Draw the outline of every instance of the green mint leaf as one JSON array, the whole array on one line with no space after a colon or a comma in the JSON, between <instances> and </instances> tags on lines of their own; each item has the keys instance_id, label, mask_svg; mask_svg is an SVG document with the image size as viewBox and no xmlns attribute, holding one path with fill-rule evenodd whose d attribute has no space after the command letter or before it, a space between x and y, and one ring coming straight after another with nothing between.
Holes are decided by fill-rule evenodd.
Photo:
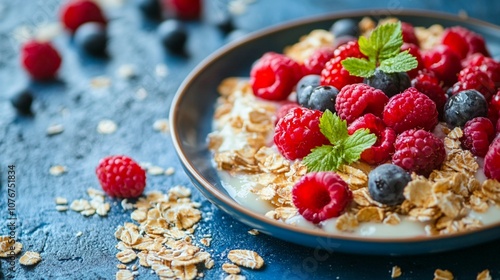
<instances>
[{"instance_id":1,"label":"green mint leaf","mask_svg":"<svg viewBox=\"0 0 500 280\"><path fill-rule=\"evenodd\" d=\"M386 73L406 72L415 68L418 66L418 62L415 57L411 55L408 51L404 51L406 52L401 52L395 56L384 60L380 64L379 69Z\"/></svg>"},{"instance_id":2,"label":"green mint leaf","mask_svg":"<svg viewBox=\"0 0 500 280\"><path fill-rule=\"evenodd\" d=\"M358 42L359 48L361 52L362 53L368 57L376 57L378 53L376 49L374 49L367 37L363 36L361 36L358 38Z\"/></svg>"},{"instance_id":3,"label":"green mint leaf","mask_svg":"<svg viewBox=\"0 0 500 280\"><path fill-rule=\"evenodd\" d=\"M303 158L302 162L307 167L307 171L310 172L329 171L336 170L342 163L342 158L339 154L338 147L329 145L325 145L313 149L310 154Z\"/></svg>"},{"instance_id":4,"label":"green mint leaf","mask_svg":"<svg viewBox=\"0 0 500 280\"><path fill-rule=\"evenodd\" d=\"M346 121L343 120L335 114L329 110L325 110L320 119L320 123L319 125L321 133L329 140L332 145L338 145L342 141L348 137L347 125Z\"/></svg>"},{"instance_id":5,"label":"green mint leaf","mask_svg":"<svg viewBox=\"0 0 500 280\"><path fill-rule=\"evenodd\" d=\"M369 61L365 59L357 58L346 58L341 62L343 66L350 74L351 75L361 77L369 77L373 75L375 71L376 65L374 61Z\"/></svg>"},{"instance_id":6,"label":"green mint leaf","mask_svg":"<svg viewBox=\"0 0 500 280\"><path fill-rule=\"evenodd\" d=\"M370 45L377 51L377 59L380 60L386 59L394 56L398 54L403 43L401 24L400 21L396 23L390 23L382 25L378 27L374 30L370 36L369 41Z\"/></svg>"},{"instance_id":7,"label":"green mint leaf","mask_svg":"<svg viewBox=\"0 0 500 280\"><path fill-rule=\"evenodd\" d=\"M358 160L362 152L373 145L377 140L377 135L373 134L367 129L358 129L350 136L343 143L343 160L347 163L351 163Z\"/></svg>"}]
</instances>

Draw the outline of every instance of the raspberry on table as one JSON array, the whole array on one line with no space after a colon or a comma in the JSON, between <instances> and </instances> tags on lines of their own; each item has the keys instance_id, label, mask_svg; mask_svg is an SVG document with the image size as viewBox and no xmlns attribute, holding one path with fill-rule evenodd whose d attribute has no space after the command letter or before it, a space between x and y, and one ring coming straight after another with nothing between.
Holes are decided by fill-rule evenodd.
<instances>
[{"instance_id":1,"label":"raspberry on table","mask_svg":"<svg viewBox=\"0 0 500 280\"><path fill-rule=\"evenodd\" d=\"M360 52L358 42L356 41L351 41L338 47L334 52L334 56L331 60L326 63L324 68L321 73L321 85L331 85L340 90L346 85L356 83L361 83L364 79L361 77L353 76L342 66L341 61L349 57L364 58L366 57Z\"/></svg>"},{"instance_id":2,"label":"raspberry on table","mask_svg":"<svg viewBox=\"0 0 500 280\"><path fill-rule=\"evenodd\" d=\"M292 59L282 54L272 52L268 52L263 55L252 67L250 75L250 83L255 96L265 99L278 101L286 99L293 90L298 81L302 78L302 70L300 65Z\"/></svg>"},{"instance_id":3,"label":"raspberry on table","mask_svg":"<svg viewBox=\"0 0 500 280\"><path fill-rule=\"evenodd\" d=\"M332 45L327 47L323 47L316 50L308 57L304 61L302 66L303 68L303 73L306 75L313 74L320 75L326 63L334 57L334 49Z\"/></svg>"},{"instance_id":4,"label":"raspberry on table","mask_svg":"<svg viewBox=\"0 0 500 280\"><path fill-rule=\"evenodd\" d=\"M435 169L439 169L446 156L444 144L442 140L430 132L420 129L410 129L412 130L407 130L398 135L395 142L395 152L392 158L392 163L399 166L409 172L414 172L420 175L427 176Z\"/></svg>"},{"instance_id":5,"label":"raspberry on table","mask_svg":"<svg viewBox=\"0 0 500 280\"><path fill-rule=\"evenodd\" d=\"M491 96L496 93L496 89L495 84L488 76L485 72L481 71L479 67L475 66L469 66L464 68L459 72L458 77L458 82L453 85L452 94L458 93L463 90L474 89L478 91L483 94L486 100L490 100Z\"/></svg>"},{"instance_id":6,"label":"raspberry on table","mask_svg":"<svg viewBox=\"0 0 500 280\"><path fill-rule=\"evenodd\" d=\"M489 149L485 156L484 161L484 172L487 178L494 179L498 181L500 181L500 136L497 136L490 145Z\"/></svg>"},{"instance_id":7,"label":"raspberry on table","mask_svg":"<svg viewBox=\"0 0 500 280\"><path fill-rule=\"evenodd\" d=\"M464 126L463 131L463 136L461 140L462 146L466 149L471 151L475 155L480 157L484 157L488 150L490 144L493 140L495 136L495 128L492 122L487 118L482 117L478 117L468 121Z\"/></svg>"},{"instance_id":8,"label":"raspberry on table","mask_svg":"<svg viewBox=\"0 0 500 280\"><path fill-rule=\"evenodd\" d=\"M89 0L71 0L62 6L60 13L60 17L61 21L65 27L67 29L73 33L83 24L89 22L96 22L105 25L107 21L105 16L99 5L95 1Z\"/></svg>"},{"instance_id":9,"label":"raspberry on table","mask_svg":"<svg viewBox=\"0 0 500 280\"><path fill-rule=\"evenodd\" d=\"M444 82L445 85L450 86L454 84L457 80L457 75L461 68L461 61L459 55L457 54L449 47L445 45L439 45L434 48L428 51L422 52L422 59L426 68L434 72L439 79Z\"/></svg>"},{"instance_id":10,"label":"raspberry on table","mask_svg":"<svg viewBox=\"0 0 500 280\"><path fill-rule=\"evenodd\" d=\"M319 126L320 118L323 112L300 107L290 109L286 115L279 120L275 127L274 142L282 155L290 160L301 159L309 154L313 148L324 145L330 144L328 140L321 132Z\"/></svg>"},{"instance_id":11,"label":"raspberry on table","mask_svg":"<svg viewBox=\"0 0 500 280\"><path fill-rule=\"evenodd\" d=\"M412 87L399 94L392 97L388 102L383 111L383 120L386 125L394 129L397 134L407 130L417 128L432 131L438 122L438 112L436 108L436 104L429 97Z\"/></svg>"},{"instance_id":12,"label":"raspberry on table","mask_svg":"<svg viewBox=\"0 0 500 280\"><path fill-rule=\"evenodd\" d=\"M405 187L411 180L410 174L405 170L399 166L391 164L383 164L370 171L368 178L368 188L370 195L375 201L388 205L397 205L402 203L405 199L403 192Z\"/></svg>"},{"instance_id":13,"label":"raspberry on table","mask_svg":"<svg viewBox=\"0 0 500 280\"><path fill-rule=\"evenodd\" d=\"M303 176L294 186L292 190L292 200L299 213L307 220L316 224L327 219L339 216L352 199L352 194L346 182L340 178L340 176L334 172L311 172Z\"/></svg>"},{"instance_id":14,"label":"raspberry on table","mask_svg":"<svg viewBox=\"0 0 500 280\"><path fill-rule=\"evenodd\" d=\"M31 76L33 78L37 80L47 80L55 78L57 72L62 62L62 58L56 48L49 42L42 42L33 40L27 42L22 46L21 53L21 63L24 68Z\"/></svg>"},{"instance_id":15,"label":"raspberry on table","mask_svg":"<svg viewBox=\"0 0 500 280\"><path fill-rule=\"evenodd\" d=\"M461 91L456 94L449 97L446 102L444 107L443 114L443 118L445 122L449 125L454 127L458 126L462 126L468 121L476 117L486 117L488 112L488 104L486 100L483 95L476 90L472 89L473 90L467 90Z\"/></svg>"},{"instance_id":16,"label":"raspberry on table","mask_svg":"<svg viewBox=\"0 0 500 280\"><path fill-rule=\"evenodd\" d=\"M335 106L336 111L339 117L347 121L348 125L356 119L364 114L371 113L379 117L381 116L385 106L389 99L383 91L362 83L348 85L342 88L337 96Z\"/></svg>"},{"instance_id":17,"label":"raspberry on table","mask_svg":"<svg viewBox=\"0 0 500 280\"><path fill-rule=\"evenodd\" d=\"M480 53L486 56L490 56L489 55L484 39L482 36L464 27L458 26L446 28L442 36L441 43L449 47L463 59L470 55L476 53Z\"/></svg>"},{"instance_id":18,"label":"raspberry on table","mask_svg":"<svg viewBox=\"0 0 500 280\"><path fill-rule=\"evenodd\" d=\"M396 138L396 134L392 128L386 126L380 118L370 113L360 117L350 124L348 128L348 132L351 136L356 130L365 128L371 130L369 131L377 136L377 140L374 145L362 152L360 158L364 161L370 164L379 164L388 160L389 160L394 151L394 143Z\"/></svg>"},{"instance_id":19,"label":"raspberry on table","mask_svg":"<svg viewBox=\"0 0 500 280\"><path fill-rule=\"evenodd\" d=\"M96 169L96 174L103 190L111 197L126 198L135 198L141 195L146 185L146 176L145 172L134 160L127 156L119 155L117 156L111 156L101 159Z\"/></svg>"}]
</instances>

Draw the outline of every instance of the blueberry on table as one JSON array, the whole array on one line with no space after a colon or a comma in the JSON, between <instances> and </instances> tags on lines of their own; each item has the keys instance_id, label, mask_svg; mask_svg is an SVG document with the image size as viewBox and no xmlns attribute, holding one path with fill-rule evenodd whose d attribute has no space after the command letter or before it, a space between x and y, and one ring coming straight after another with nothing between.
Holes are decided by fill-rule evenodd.
<instances>
[{"instance_id":1,"label":"blueberry on table","mask_svg":"<svg viewBox=\"0 0 500 280\"><path fill-rule=\"evenodd\" d=\"M89 54L98 56L106 54L107 43L108 39L106 27L100 23L94 22L89 22L80 26L76 31L74 37L76 45Z\"/></svg>"},{"instance_id":2,"label":"blueberry on table","mask_svg":"<svg viewBox=\"0 0 500 280\"><path fill-rule=\"evenodd\" d=\"M411 81L407 73L405 72L390 73L386 73L376 68L374 75L368 78L365 78L363 82L368 85L375 88L382 90L389 98L397 94L402 92L411 86Z\"/></svg>"},{"instance_id":3,"label":"blueberry on table","mask_svg":"<svg viewBox=\"0 0 500 280\"><path fill-rule=\"evenodd\" d=\"M18 93L11 97L10 101L13 106L20 114L25 115L32 115L31 106L34 98L33 98L32 94L28 91L22 91Z\"/></svg>"},{"instance_id":4,"label":"blueberry on table","mask_svg":"<svg viewBox=\"0 0 500 280\"><path fill-rule=\"evenodd\" d=\"M456 94L449 97L445 104L443 114L444 121L449 125L454 127L459 126L464 126L466 122L474 118L479 117L486 117L488 113L488 105L486 100L482 94L476 90L472 89L468 90L464 90Z\"/></svg>"},{"instance_id":5,"label":"blueberry on table","mask_svg":"<svg viewBox=\"0 0 500 280\"><path fill-rule=\"evenodd\" d=\"M162 16L162 8L160 2L160 0L137 0L137 5L142 14L148 18L153 19L160 19Z\"/></svg>"},{"instance_id":6,"label":"blueberry on table","mask_svg":"<svg viewBox=\"0 0 500 280\"><path fill-rule=\"evenodd\" d=\"M359 31L358 22L352 19L342 19L338 20L331 26L330 31L335 37L338 37L347 35L355 37L359 37Z\"/></svg>"},{"instance_id":7,"label":"blueberry on table","mask_svg":"<svg viewBox=\"0 0 500 280\"><path fill-rule=\"evenodd\" d=\"M163 46L168 50L175 53L183 53L184 49L187 39L187 31L185 27L181 21L173 19L169 19L161 23L158 27L158 35Z\"/></svg>"},{"instance_id":8,"label":"blueberry on table","mask_svg":"<svg viewBox=\"0 0 500 280\"><path fill-rule=\"evenodd\" d=\"M219 19L216 23L217 28L225 35L227 35L232 32L235 28L232 18L230 16L226 16Z\"/></svg>"},{"instance_id":9,"label":"blueberry on table","mask_svg":"<svg viewBox=\"0 0 500 280\"><path fill-rule=\"evenodd\" d=\"M396 205L402 203L405 198L403 194L404 187L412 180L410 174L400 167L392 164L383 164L370 171L368 178L368 188L370 195L374 200L387 205Z\"/></svg>"}]
</instances>

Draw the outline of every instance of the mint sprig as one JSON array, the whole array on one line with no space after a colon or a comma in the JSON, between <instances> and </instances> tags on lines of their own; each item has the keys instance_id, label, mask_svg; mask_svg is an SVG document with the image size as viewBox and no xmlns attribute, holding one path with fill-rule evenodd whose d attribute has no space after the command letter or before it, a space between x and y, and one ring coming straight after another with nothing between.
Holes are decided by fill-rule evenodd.
<instances>
[{"instance_id":1,"label":"mint sprig","mask_svg":"<svg viewBox=\"0 0 500 280\"><path fill-rule=\"evenodd\" d=\"M360 50L369 59L361 58L346 58L341 62L343 66L351 75L368 78L374 74L377 67L384 72L389 73L406 72L415 68L419 65L417 61L408 51L401 52L401 47L403 44L403 39L402 35L401 22L389 23L381 25L374 29L369 37L360 36L358 42Z\"/></svg>"},{"instance_id":2,"label":"mint sprig","mask_svg":"<svg viewBox=\"0 0 500 280\"><path fill-rule=\"evenodd\" d=\"M373 145L377 139L376 135L372 134L368 129L360 129L356 131L351 135L348 134L347 123L335 114L328 110L321 115L319 127L323 135L330 141L331 145L324 145L313 149L310 154L303 158L303 163L307 166L308 172L327 171L332 171L336 170L343 164L348 164L358 160L362 152Z\"/></svg>"}]
</instances>

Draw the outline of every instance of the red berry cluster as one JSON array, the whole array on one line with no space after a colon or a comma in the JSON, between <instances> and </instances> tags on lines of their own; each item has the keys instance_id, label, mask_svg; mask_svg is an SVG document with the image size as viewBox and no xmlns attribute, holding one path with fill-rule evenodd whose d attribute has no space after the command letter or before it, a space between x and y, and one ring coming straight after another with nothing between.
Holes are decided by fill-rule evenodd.
<instances>
[{"instance_id":1,"label":"red berry cluster","mask_svg":"<svg viewBox=\"0 0 500 280\"><path fill-rule=\"evenodd\" d=\"M431 49L422 50L412 24L404 23L402 27L404 43L401 49L406 50L417 59L418 67L407 73L411 80L411 87L389 98L384 92L363 83L363 78L350 75L340 62L349 57L364 58L355 39L337 47L322 47L300 63L282 54L265 54L253 67L251 73L251 84L256 96L271 100L288 100L283 109L278 110L279 115L274 140L281 153L290 160L300 159L317 147L328 143L319 130L319 118L322 113L293 104L295 85L300 78L306 75L317 75L320 82L311 86L333 86L340 92L331 100L338 116L347 122L349 135L360 129L368 129L378 137L376 143L361 154L361 160L373 165L390 162L408 171L427 176L433 169L439 169L446 156L443 140L432 133L442 116L449 95L453 95L465 90L475 90L483 95L488 104L488 116L471 118L463 128L462 146L477 156L484 157L486 177L500 180L500 138L499 134L500 122L500 63L490 57L484 40L480 35L462 27L446 28L439 43ZM332 201L338 201L340 197L332 199L324 174L313 173L298 184L294 192L294 203L305 218L314 222L322 221L321 217L338 215L338 210L326 210ZM320 201L323 192L327 198L319 205L311 200ZM343 199L348 199L348 195L342 194ZM302 85L297 91L307 88Z\"/></svg>"}]
</instances>

